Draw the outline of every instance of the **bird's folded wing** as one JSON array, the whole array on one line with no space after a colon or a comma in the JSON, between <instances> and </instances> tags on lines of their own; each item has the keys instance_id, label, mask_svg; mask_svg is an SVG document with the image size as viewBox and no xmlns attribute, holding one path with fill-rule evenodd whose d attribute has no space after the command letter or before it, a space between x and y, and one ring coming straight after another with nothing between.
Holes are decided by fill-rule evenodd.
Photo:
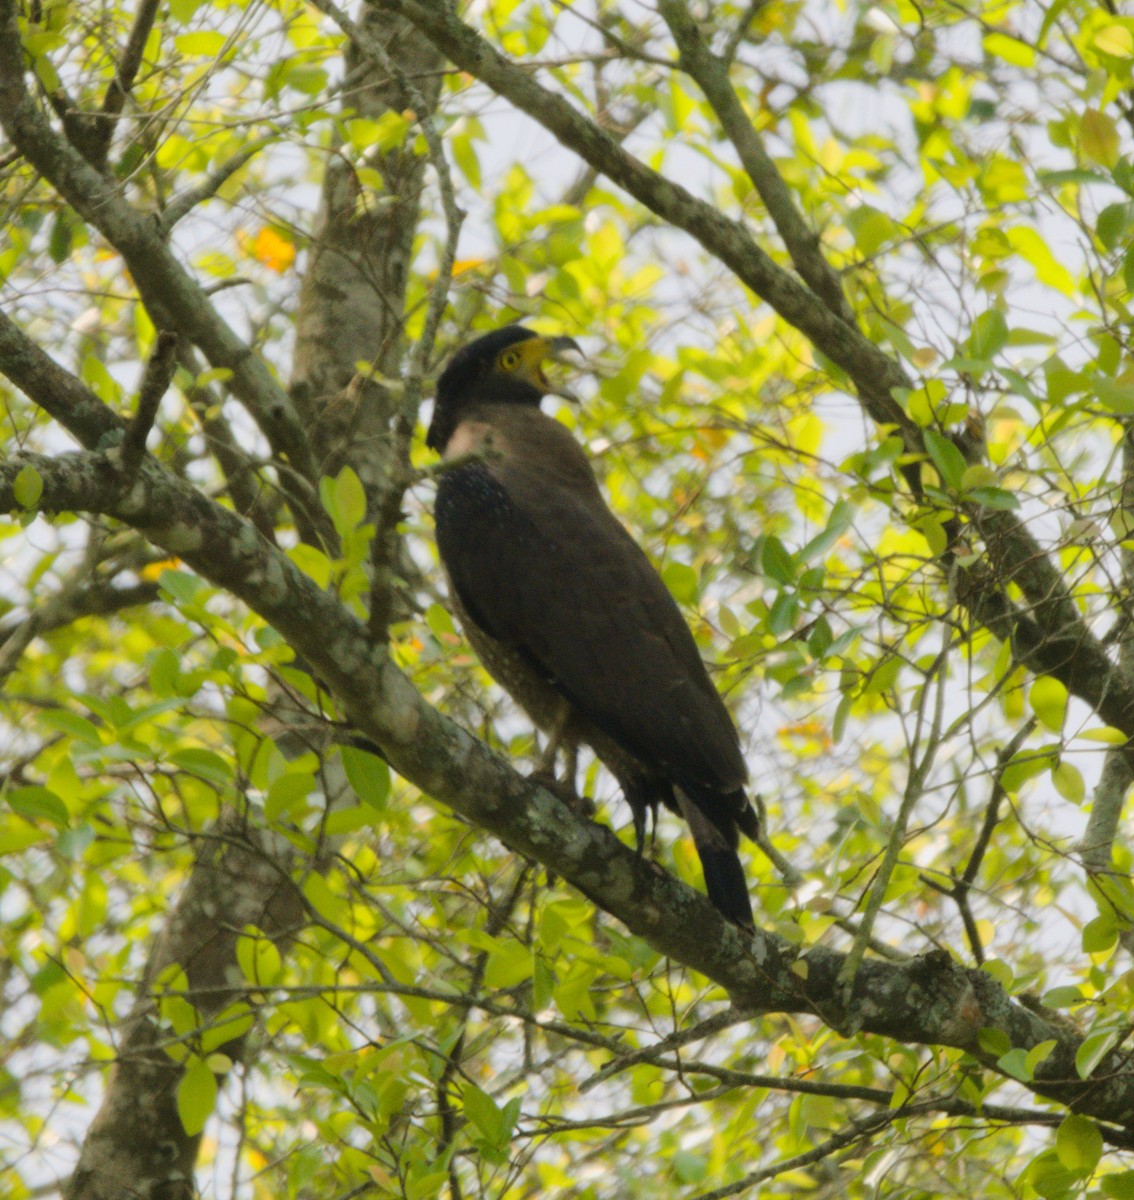
<instances>
[{"instance_id":1,"label":"bird's folded wing","mask_svg":"<svg viewBox=\"0 0 1134 1200\"><path fill-rule=\"evenodd\" d=\"M476 462L442 475L436 507L438 543L449 575L468 614L485 633L517 651L595 725L638 759L676 778L728 792L743 786L746 773L732 721L706 672L686 622L649 560L597 495L561 486L535 472L497 471Z\"/></svg>"}]
</instances>

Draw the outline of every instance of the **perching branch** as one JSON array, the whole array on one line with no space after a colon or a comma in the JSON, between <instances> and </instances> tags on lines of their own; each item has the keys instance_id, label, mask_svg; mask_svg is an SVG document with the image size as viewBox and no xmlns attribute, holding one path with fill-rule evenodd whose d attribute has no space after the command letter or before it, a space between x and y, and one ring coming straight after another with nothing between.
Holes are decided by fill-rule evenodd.
<instances>
[{"instance_id":1,"label":"perching branch","mask_svg":"<svg viewBox=\"0 0 1134 1200\"><path fill-rule=\"evenodd\" d=\"M272 624L325 684L357 731L377 742L398 774L518 851L545 864L662 953L705 975L726 989L739 1009L753 1014L779 1011L815 1013L834 1027L854 1027L902 1040L959 1047L994 1069L998 1057L983 1051L977 1035L988 1028L1001 1030L1011 1046L1027 1049L1051 1040L1056 1048L1037 1069L1032 1091L1106 1120L1134 1110L1134 1076L1118 1053L1105 1058L1089 1080L1080 1080L1074 1067L1079 1035L1012 1001L988 974L964 969L941 951L898 964L869 959L860 965L849 996L838 981L846 956L820 945L803 952L771 933L746 934L720 917L707 898L639 856L604 827L575 814L556 797L515 772L508 763L428 705L358 620L240 517L212 502L150 458L143 458L131 488L124 492L114 451L47 456L28 455L0 464L0 511L19 510L12 485L23 466L31 465L42 479L41 512L94 511L131 525L216 585L225 588Z\"/></svg>"}]
</instances>

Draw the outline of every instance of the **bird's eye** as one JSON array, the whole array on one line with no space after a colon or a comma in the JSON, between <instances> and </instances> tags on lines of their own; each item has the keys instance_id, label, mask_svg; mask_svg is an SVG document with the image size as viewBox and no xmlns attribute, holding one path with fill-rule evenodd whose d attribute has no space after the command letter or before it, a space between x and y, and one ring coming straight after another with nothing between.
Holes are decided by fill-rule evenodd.
<instances>
[{"instance_id":1,"label":"bird's eye","mask_svg":"<svg viewBox=\"0 0 1134 1200\"><path fill-rule=\"evenodd\" d=\"M514 350L508 350L501 355L500 364L505 370L513 370L518 364L520 360L520 356L518 352Z\"/></svg>"}]
</instances>

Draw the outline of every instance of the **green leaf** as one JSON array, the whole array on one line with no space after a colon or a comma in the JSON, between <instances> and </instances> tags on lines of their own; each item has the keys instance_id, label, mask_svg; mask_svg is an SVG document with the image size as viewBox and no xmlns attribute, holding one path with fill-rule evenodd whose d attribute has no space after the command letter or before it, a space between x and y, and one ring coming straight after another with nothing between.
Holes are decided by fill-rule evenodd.
<instances>
[{"instance_id":1,"label":"green leaf","mask_svg":"<svg viewBox=\"0 0 1134 1200\"><path fill-rule=\"evenodd\" d=\"M191 1056L177 1088L177 1107L182 1126L188 1135L193 1136L201 1132L215 1107L218 1091L217 1079L207 1063L199 1057Z\"/></svg>"},{"instance_id":2,"label":"green leaf","mask_svg":"<svg viewBox=\"0 0 1134 1200\"><path fill-rule=\"evenodd\" d=\"M1128 59L1134 57L1134 36L1126 25L1115 22L1103 27L1096 32L1092 40L1093 47L1102 54L1117 58Z\"/></svg>"},{"instance_id":3,"label":"green leaf","mask_svg":"<svg viewBox=\"0 0 1134 1200\"><path fill-rule=\"evenodd\" d=\"M983 47L986 53L999 58L1010 65L1026 69L1034 67L1036 55L1035 47L1028 41L1021 38L992 31L983 40Z\"/></svg>"},{"instance_id":4,"label":"green leaf","mask_svg":"<svg viewBox=\"0 0 1134 1200\"><path fill-rule=\"evenodd\" d=\"M1074 804L1081 805L1086 798L1086 787L1082 774L1077 767L1065 760L1052 770L1052 780L1055 787L1060 796Z\"/></svg>"},{"instance_id":5,"label":"green leaf","mask_svg":"<svg viewBox=\"0 0 1134 1200\"><path fill-rule=\"evenodd\" d=\"M279 950L272 941L254 926L246 926L241 937L237 940L236 949L237 962L246 980L253 985L268 985L278 980L282 972L282 960Z\"/></svg>"},{"instance_id":6,"label":"green leaf","mask_svg":"<svg viewBox=\"0 0 1134 1200\"><path fill-rule=\"evenodd\" d=\"M1082 1002L1084 998L1082 991L1078 986L1066 985L1050 989L1042 995L1042 1002L1046 1007L1059 1008L1072 1007Z\"/></svg>"},{"instance_id":7,"label":"green leaf","mask_svg":"<svg viewBox=\"0 0 1134 1200\"><path fill-rule=\"evenodd\" d=\"M97 727L88 718L61 708L44 711L38 718L39 724L63 732L92 747L102 746L102 738Z\"/></svg>"},{"instance_id":8,"label":"green leaf","mask_svg":"<svg viewBox=\"0 0 1134 1200\"><path fill-rule=\"evenodd\" d=\"M1029 1080L1034 1079L1036 1069L1048 1058L1057 1045L1056 1040L1045 1040L1035 1046L1027 1052L1025 1069L1027 1073L1026 1078Z\"/></svg>"},{"instance_id":9,"label":"green leaf","mask_svg":"<svg viewBox=\"0 0 1134 1200\"><path fill-rule=\"evenodd\" d=\"M1134 1200L1134 1169L1105 1175L1098 1181L1102 1191L1110 1200Z\"/></svg>"},{"instance_id":10,"label":"green leaf","mask_svg":"<svg viewBox=\"0 0 1134 1200\"><path fill-rule=\"evenodd\" d=\"M1024 1082L1029 1082L1031 1078L1026 1052L1021 1048L1017 1047L1010 1050L998 1059L997 1065L1000 1070L1011 1077Z\"/></svg>"},{"instance_id":11,"label":"green leaf","mask_svg":"<svg viewBox=\"0 0 1134 1200\"><path fill-rule=\"evenodd\" d=\"M700 1183L708 1177L709 1164L703 1156L684 1150L678 1150L673 1156L671 1161L674 1174L681 1183L690 1185Z\"/></svg>"},{"instance_id":12,"label":"green leaf","mask_svg":"<svg viewBox=\"0 0 1134 1200\"><path fill-rule=\"evenodd\" d=\"M1094 1122L1080 1114L1071 1113L1064 1118L1057 1131L1055 1149L1061 1163L1068 1170L1081 1175L1090 1174L1096 1167L1101 1157L1103 1145L1100 1131Z\"/></svg>"},{"instance_id":13,"label":"green leaf","mask_svg":"<svg viewBox=\"0 0 1134 1200\"><path fill-rule=\"evenodd\" d=\"M1118 1030L1104 1030L1089 1035L1077 1049L1075 1063L1077 1072L1080 1078L1087 1079L1102 1060L1118 1042L1123 1033Z\"/></svg>"},{"instance_id":14,"label":"green leaf","mask_svg":"<svg viewBox=\"0 0 1134 1200\"><path fill-rule=\"evenodd\" d=\"M763 574L778 583L787 585L795 581L795 568L793 558L779 538L774 535L768 535L762 539L760 563Z\"/></svg>"},{"instance_id":15,"label":"green leaf","mask_svg":"<svg viewBox=\"0 0 1134 1200\"><path fill-rule=\"evenodd\" d=\"M189 773L218 786L224 786L232 783L234 775L234 763L215 752L204 748L190 747L172 753L169 757L173 763Z\"/></svg>"},{"instance_id":16,"label":"green leaf","mask_svg":"<svg viewBox=\"0 0 1134 1200\"><path fill-rule=\"evenodd\" d=\"M1004 790L1011 794L1017 792L1024 783L1050 769L1056 764L1054 752L1022 751L1011 760L1002 773L1001 779Z\"/></svg>"},{"instance_id":17,"label":"green leaf","mask_svg":"<svg viewBox=\"0 0 1134 1200\"><path fill-rule=\"evenodd\" d=\"M69 823L69 813L67 807L61 798L46 787L38 786L28 786L14 789L7 796L7 800L12 810L29 821L43 820L60 828L66 828Z\"/></svg>"},{"instance_id":18,"label":"green leaf","mask_svg":"<svg viewBox=\"0 0 1134 1200\"><path fill-rule=\"evenodd\" d=\"M1084 952L1090 954L1104 953L1112 949L1117 942L1119 929L1114 913L1108 910L1099 914L1085 925L1082 932L1082 944Z\"/></svg>"},{"instance_id":19,"label":"green leaf","mask_svg":"<svg viewBox=\"0 0 1134 1200\"><path fill-rule=\"evenodd\" d=\"M1118 161L1120 145L1118 128L1114 120L1107 114L1094 109L1088 109L1082 116L1080 126L1080 149L1085 159L1112 169Z\"/></svg>"},{"instance_id":20,"label":"green leaf","mask_svg":"<svg viewBox=\"0 0 1134 1200\"><path fill-rule=\"evenodd\" d=\"M950 439L932 429L926 429L923 434L926 450L946 486L959 492L967 464L962 454Z\"/></svg>"},{"instance_id":21,"label":"green leaf","mask_svg":"<svg viewBox=\"0 0 1134 1200\"><path fill-rule=\"evenodd\" d=\"M482 186L481 170L477 152L472 139L468 133L462 133L451 137L448 143L448 147L453 157L454 162L473 188L478 192Z\"/></svg>"},{"instance_id":22,"label":"green leaf","mask_svg":"<svg viewBox=\"0 0 1134 1200\"><path fill-rule=\"evenodd\" d=\"M74 227L71 214L67 209L58 213L52 227L49 243L49 254L53 262L60 264L70 255L72 248Z\"/></svg>"},{"instance_id":23,"label":"green leaf","mask_svg":"<svg viewBox=\"0 0 1134 1200\"><path fill-rule=\"evenodd\" d=\"M699 576L697 571L689 565L679 562L668 562L663 569L662 576L667 588L679 603L687 605L695 605L699 596Z\"/></svg>"},{"instance_id":24,"label":"green leaf","mask_svg":"<svg viewBox=\"0 0 1134 1200\"><path fill-rule=\"evenodd\" d=\"M1079 1177L1064 1167L1055 1151L1049 1150L1038 1155L1029 1165L1026 1175L1026 1180L1044 1200L1068 1200L1079 1191L1075 1186Z\"/></svg>"},{"instance_id":25,"label":"green leaf","mask_svg":"<svg viewBox=\"0 0 1134 1200\"><path fill-rule=\"evenodd\" d=\"M348 465L332 480L324 478L320 484L321 499L340 536L344 536L361 525L366 515L367 505L365 492L357 474Z\"/></svg>"},{"instance_id":26,"label":"green leaf","mask_svg":"<svg viewBox=\"0 0 1134 1200\"><path fill-rule=\"evenodd\" d=\"M1010 1040L1006 1032L994 1027L985 1027L978 1030L977 1041L979 1048L986 1053L1001 1057L1009 1052L1011 1048Z\"/></svg>"},{"instance_id":27,"label":"green leaf","mask_svg":"<svg viewBox=\"0 0 1134 1200\"><path fill-rule=\"evenodd\" d=\"M964 493L967 499L984 507L999 510L1013 510L1020 507L1020 501L1015 495L1001 488L978 487Z\"/></svg>"},{"instance_id":28,"label":"green leaf","mask_svg":"<svg viewBox=\"0 0 1134 1200\"><path fill-rule=\"evenodd\" d=\"M976 359L991 360L1007 345L1009 338L1009 331L1003 312L997 308L990 308L978 316L973 324L969 339L972 354Z\"/></svg>"},{"instance_id":29,"label":"green leaf","mask_svg":"<svg viewBox=\"0 0 1134 1200\"><path fill-rule=\"evenodd\" d=\"M503 1130L503 1114L494 1100L486 1093L474 1084L468 1083L462 1093L462 1103L465 1114L481 1133L483 1137L491 1143L496 1143L501 1137Z\"/></svg>"},{"instance_id":30,"label":"green leaf","mask_svg":"<svg viewBox=\"0 0 1134 1200\"><path fill-rule=\"evenodd\" d=\"M343 746L340 752L348 782L361 803L381 812L385 808L390 786L390 767L384 760L370 752L350 746Z\"/></svg>"},{"instance_id":31,"label":"green leaf","mask_svg":"<svg viewBox=\"0 0 1134 1200\"><path fill-rule=\"evenodd\" d=\"M264 805L264 812L267 820L275 821L284 816L288 816L306 808L306 799L315 790L316 782L314 774L308 771L290 771L279 776L270 783Z\"/></svg>"},{"instance_id":32,"label":"green leaf","mask_svg":"<svg viewBox=\"0 0 1134 1200\"><path fill-rule=\"evenodd\" d=\"M20 506L29 510L35 508L43 492L43 481L38 471L30 464L24 466L16 475L12 485L13 497Z\"/></svg>"},{"instance_id":33,"label":"green leaf","mask_svg":"<svg viewBox=\"0 0 1134 1200\"><path fill-rule=\"evenodd\" d=\"M317 548L303 542L287 549L288 556L299 569L316 583L318 587L325 589L329 586L333 573L333 566L327 555Z\"/></svg>"},{"instance_id":34,"label":"green leaf","mask_svg":"<svg viewBox=\"0 0 1134 1200\"><path fill-rule=\"evenodd\" d=\"M214 58L218 56L226 44L227 39L225 34L217 31L198 31L175 36L174 45L178 52L188 57L195 57Z\"/></svg>"},{"instance_id":35,"label":"green leaf","mask_svg":"<svg viewBox=\"0 0 1134 1200\"><path fill-rule=\"evenodd\" d=\"M845 500L839 500L833 507L825 529L802 547L797 556L799 562L806 564L828 552L852 524L856 513L856 506Z\"/></svg>"},{"instance_id":36,"label":"green leaf","mask_svg":"<svg viewBox=\"0 0 1134 1200\"><path fill-rule=\"evenodd\" d=\"M319 874L311 873L303 883L303 893L305 898L315 912L326 920L336 923L341 919L344 902L332 892L325 879Z\"/></svg>"},{"instance_id":37,"label":"green leaf","mask_svg":"<svg viewBox=\"0 0 1134 1200\"><path fill-rule=\"evenodd\" d=\"M1042 724L1057 734L1062 731L1067 709L1068 693L1064 685L1050 676L1040 676L1032 686L1029 696L1029 701L1033 711Z\"/></svg>"}]
</instances>

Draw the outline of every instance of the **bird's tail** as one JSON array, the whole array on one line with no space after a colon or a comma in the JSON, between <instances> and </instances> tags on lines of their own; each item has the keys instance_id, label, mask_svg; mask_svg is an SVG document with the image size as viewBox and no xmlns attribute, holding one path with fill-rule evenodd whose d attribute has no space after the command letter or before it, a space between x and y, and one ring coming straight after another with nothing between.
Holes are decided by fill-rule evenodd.
<instances>
[{"instance_id":1,"label":"bird's tail","mask_svg":"<svg viewBox=\"0 0 1134 1200\"><path fill-rule=\"evenodd\" d=\"M727 819L728 829L721 829L721 822L711 820L693 798L680 786L674 789L683 816L689 824L702 866L708 897L721 914L738 925L754 929L754 920L745 875L737 852L738 838L737 823L730 815Z\"/></svg>"}]
</instances>

